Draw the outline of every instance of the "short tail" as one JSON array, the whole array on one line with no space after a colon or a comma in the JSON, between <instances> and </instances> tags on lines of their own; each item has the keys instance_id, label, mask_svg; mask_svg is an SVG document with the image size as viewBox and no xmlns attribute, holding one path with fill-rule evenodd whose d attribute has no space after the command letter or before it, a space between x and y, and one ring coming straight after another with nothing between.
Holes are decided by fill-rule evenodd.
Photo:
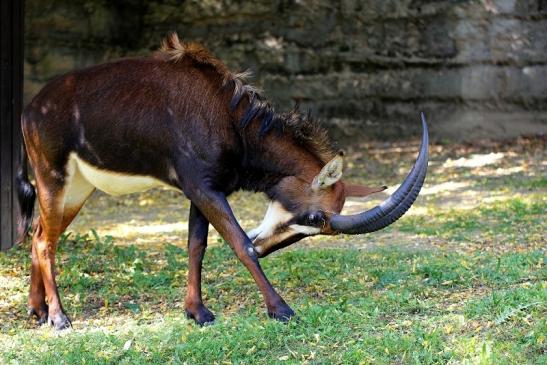
<instances>
[{"instance_id":1,"label":"short tail","mask_svg":"<svg viewBox=\"0 0 547 365\"><path fill-rule=\"evenodd\" d=\"M32 224L33 213L36 194L35 188L30 182L28 176L28 164L26 150L23 142L21 146L20 163L16 178L16 186L20 210L20 216L18 220L17 235L16 244L22 242L26 237Z\"/></svg>"}]
</instances>

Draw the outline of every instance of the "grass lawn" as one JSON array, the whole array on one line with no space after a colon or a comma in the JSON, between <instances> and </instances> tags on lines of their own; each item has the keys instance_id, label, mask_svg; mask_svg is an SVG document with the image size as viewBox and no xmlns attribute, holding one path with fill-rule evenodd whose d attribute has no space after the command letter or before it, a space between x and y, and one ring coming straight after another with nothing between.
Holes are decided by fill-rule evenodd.
<instances>
[{"instance_id":1,"label":"grass lawn","mask_svg":"<svg viewBox=\"0 0 547 365\"><path fill-rule=\"evenodd\" d=\"M217 316L216 324L200 328L184 318L183 311L187 269L186 232L188 202L173 192L161 190L116 199L97 192L60 242L58 257L58 280L62 299L74 329L57 334L47 326L39 327L25 315L30 269L29 242L0 255L0 364L74 363L289 364L547 364L547 307L546 232L547 186L545 139L522 139L511 143L479 146L432 146L430 172L421 196L408 214L384 231L364 236L319 237L308 239L261 261L267 275L298 316L286 325L267 319L263 302L253 280L215 231L211 232L204 264L204 301ZM350 148L347 176L350 181L394 185L401 181L415 158L417 144L371 144ZM245 229L258 223L265 209L264 197L239 193L230 199ZM370 200L349 200L345 211L356 212L383 200L385 194Z\"/></svg>"}]
</instances>

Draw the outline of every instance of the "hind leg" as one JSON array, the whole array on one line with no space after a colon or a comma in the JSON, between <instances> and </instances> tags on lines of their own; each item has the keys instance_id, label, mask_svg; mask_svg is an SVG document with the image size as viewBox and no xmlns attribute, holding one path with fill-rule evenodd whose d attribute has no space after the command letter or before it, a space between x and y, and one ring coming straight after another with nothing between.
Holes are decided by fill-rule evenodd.
<instances>
[{"instance_id":1,"label":"hind leg","mask_svg":"<svg viewBox=\"0 0 547 365\"><path fill-rule=\"evenodd\" d=\"M45 298L45 287L42 278L39 260L34 237L31 250L31 272L30 289L28 302L29 310L29 315L35 316L39 324L41 325L47 322L48 316L48 307ZM33 236L38 235L38 226Z\"/></svg>"},{"instance_id":2,"label":"hind leg","mask_svg":"<svg viewBox=\"0 0 547 365\"><path fill-rule=\"evenodd\" d=\"M70 327L70 321L63 311L57 288L55 276L55 255L58 241L61 231L63 216L63 188L53 185L47 185L37 179L40 215L37 229L33 237L33 253L36 253L37 262L45 293L45 298L48 305L48 322L54 325L56 329L64 329ZM29 298L29 303L34 303L39 294L39 289L35 294L32 290L40 285L31 286L31 292ZM38 280L33 277L30 282L35 283ZM32 274L39 274L33 270Z\"/></svg>"},{"instance_id":3,"label":"hind leg","mask_svg":"<svg viewBox=\"0 0 547 365\"><path fill-rule=\"evenodd\" d=\"M60 235L78 213L85 201L93 191L94 187L85 181L77 171L71 173L69 168L69 174L66 178L56 182L37 177L38 194L39 198L40 216L37 228L33 237L32 248L32 259L31 284L29 298L30 313L37 316L39 323L44 323L49 316L49 323L54 325L57 330L70 327L70 322L63 310L57 288L55 277L55 256L58 240Z\"/></svg>"},{"instance_id":4,"label":"hind leg","mask_svg":"<svg viewBox=\"0 0 547 365\"><path fill-rule=\"evenodd\" d=\"M39 325L46 324L48 317L48 306L46 303L44 282L43 282L36 245L34 243L41 234L39 230L41 226L37 221L37 228L34 235L37 237L33 239L31 254L32 259L31 264L31 280L28 304L29 306L29 315L33 316L36 318ZM63 215L63 227L62 232L71 223L85 201L79 207L74 209Z\"/></svg>"}]
</instances>

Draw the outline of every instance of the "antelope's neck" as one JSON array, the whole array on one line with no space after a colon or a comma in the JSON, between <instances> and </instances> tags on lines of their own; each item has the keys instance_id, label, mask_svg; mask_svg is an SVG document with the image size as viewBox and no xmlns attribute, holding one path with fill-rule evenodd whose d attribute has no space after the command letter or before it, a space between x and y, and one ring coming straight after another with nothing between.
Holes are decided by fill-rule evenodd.
<instances>
[{"instance_id":1,"label":"antelope's neck","mask_svg":"<svg viewBox=\"0 0 547 365\"><path fill-rule=\"evenodd\" d=\"M275 187L283 178L290 177L294 177L303 182L309 182L310 184L314 177L321 169L321 162L311 153L295 143L290 136L272 132L261 138L259 137L249 138L245 146L243 166L244 176L242 189L263 192L270 195Z\"/></svg>"}]
</instances>

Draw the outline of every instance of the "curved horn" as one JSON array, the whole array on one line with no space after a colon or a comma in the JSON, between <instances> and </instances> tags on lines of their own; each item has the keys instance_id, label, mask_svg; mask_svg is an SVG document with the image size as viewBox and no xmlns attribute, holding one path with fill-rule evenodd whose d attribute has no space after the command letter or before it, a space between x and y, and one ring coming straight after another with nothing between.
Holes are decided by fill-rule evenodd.
<instances>
[{"instance_id":1,"label":"curved horn","mask_svg":"<svg viewBox=\"0 0 547 365\"><path fill-rule=\"evenodd\" d=\"M423 111L421 114L423 129L422 141L418 157L412 169L400 187L387 199L379 205L365 212L353 215L334 215L331 217L330 224L333 230L339 233L354 234L359 234L373 232L386 227L398 219L409 209L416 199L422 187L427 172L428 156L428 145L429 141L427 123Z\"/></svg>"}]
</instances>

